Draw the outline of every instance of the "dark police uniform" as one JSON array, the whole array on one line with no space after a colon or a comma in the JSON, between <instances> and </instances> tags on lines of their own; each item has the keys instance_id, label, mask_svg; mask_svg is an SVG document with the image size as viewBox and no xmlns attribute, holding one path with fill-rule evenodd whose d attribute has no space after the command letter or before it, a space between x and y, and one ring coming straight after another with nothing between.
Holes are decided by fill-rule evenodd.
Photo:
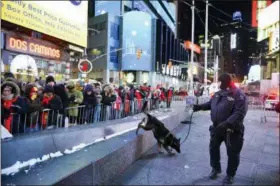
<instances>
[{"instance_id":1,"label":"dark police uniform","mask_svg":"<svg viewBox=\"0 0 280 186\"><path fill-rule=\"evenodd\" d=\"M210 140L210 161L211 167L220 172L221 171L220 158L220 146L223 141L225 141L227 150L228 160L227 175L234 177L238 167L240 159L240 154L243 144L244 129L243 120L247 112L248 108L247 98L241 90L235 87L232 87L225 90L221 90L215 93L209 102L201 105L199 105L199 110L211 110L211 119L213 124L209 129L211 137ZM219 124L224 124L225 127L218 127Z\"/></svg>"}]
</instances>

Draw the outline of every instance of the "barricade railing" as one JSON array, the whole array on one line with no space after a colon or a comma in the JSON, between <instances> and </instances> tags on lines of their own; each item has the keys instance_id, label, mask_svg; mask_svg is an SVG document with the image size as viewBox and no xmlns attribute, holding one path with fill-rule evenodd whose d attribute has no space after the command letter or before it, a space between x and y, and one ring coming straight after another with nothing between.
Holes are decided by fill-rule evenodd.
<instances>
[{"instance_id":1,"label":"barricade railing","mask_svg":"<svg viewBox=\"0 0 280 186\"><path fill-rule=\"evenodd\" d=\"M149 111L162 108L169 108L173 105L181 105L188 104L187 99L191 97L188 96L175 96L163 99L158 98L136 99L133 101L126 100L123 102L114 102L107 105L99 104L95 106L91 105L82 105L74 107L69 107L63 110L54 110L46 109L30 113L20 114L15 113L11 113L10 120L4 120L4 126L13 134L33 132L48 129L67 127L77 125L89 124L96 123L104 121L124 118L130 116L141 113L142 107L145 101L148 102L147 106L147 110ZM202 103L206 102L210 98L198 98L198 102Z\"/></svg>"}]
</instances>

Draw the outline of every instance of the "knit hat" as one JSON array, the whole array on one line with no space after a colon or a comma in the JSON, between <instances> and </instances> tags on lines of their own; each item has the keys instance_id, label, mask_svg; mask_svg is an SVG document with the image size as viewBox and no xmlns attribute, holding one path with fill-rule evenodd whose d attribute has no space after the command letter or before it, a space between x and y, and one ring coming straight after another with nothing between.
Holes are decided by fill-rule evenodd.
<instances>
[{"instance_id":1,"label":"knit hat","mask_svg":"<svg viewBox=\"0 0 280 186\"><path fill-rule=\"evenodd\" d=\"M46 78L46 82L44 83L48 84L50 82L55 82L55 80L53 76L49 76Z\"/></svg>"},{"instance_id":2,"label":"knit hat","mask_svg":"<svg viewBox=\"0 0 280 186\"><path fill-rule=\"evenodd\" d=\"M50 85L46 85L43 92L46 93L54 93L54 90L52 86Z\"/></svg>"},{"instance_id":3,"label":"knit hat","mask_svg":"<svg viewBox=\"0 0 280 186\"><path fill-rule=\"evenodd\" d=\"M69 81L66 86L68 88L74 88L75 86L75 85L74 81Z\"/></svg>"},{"instance_id":4,"label":"knit hat","mask_svg":"<svg viewBox=\"0 0 280 186\"><path fill-rule=\"evenodd\" d=\"M93 92L94 88L92 84L87 84L84 89L85 92L91 92L89 91Z\"/></svg>"}]
</instances>

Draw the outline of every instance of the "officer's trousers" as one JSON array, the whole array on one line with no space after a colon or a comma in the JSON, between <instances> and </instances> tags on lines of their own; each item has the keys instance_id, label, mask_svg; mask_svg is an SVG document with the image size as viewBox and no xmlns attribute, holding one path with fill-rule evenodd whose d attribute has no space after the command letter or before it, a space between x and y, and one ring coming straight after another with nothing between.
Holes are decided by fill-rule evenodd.
<instances>
[{"instance_id":1,"label":"officer's trousers","mask_svg":"<svg viewBox=\"0 0 280 186\"><path fill-rule=\"evenodd\" d=\"M230 139L229 141L226 135L227 134L222 135L214 132L210 130L211 135L209 148L210 154L210 163L211 167L218 171L221 171L220 158L220 146L223 141L225 142L227 151L228 158L227 175L230 176L235 176L240 160L240 154L243 144L244 139L243 138L243 134L241 133L236 133L236 132L230 135Z\"/></svg>"}]
</instances>

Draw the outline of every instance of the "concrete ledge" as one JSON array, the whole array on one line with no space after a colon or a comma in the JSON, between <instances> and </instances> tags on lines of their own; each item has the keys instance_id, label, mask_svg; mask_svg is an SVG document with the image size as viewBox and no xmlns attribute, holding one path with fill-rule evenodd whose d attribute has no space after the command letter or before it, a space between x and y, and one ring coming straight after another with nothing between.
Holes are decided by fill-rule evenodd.
<instances>
[{"instance_id":1,"label":"concrete ledge","mask_svg":"<svg viewBox=\"0 0 280 186\"><path fill-rule=\"evenodd\" d=\"M13 176L2 176L2 184L37 185L89 185L104 184L113 177L119 174L149 149L157 143L153 136L152 132L143 132L136 136L134 131L132 131L127 133L93 145L78 152L60 157L38 165L27 173L25 172L21 172ZM180 121L185 119L186 113L182 111L179 113L171 112L167 118L163 119L166 127L172 130L179 125ZM64 142L68 140L70 136L59 134L54 137L47 134L45 140L55 139L56 147L55 149L63 148L68 142ZM138 123L134 121L133 123L120 125L114 127L110 125L109 129L115 131L127 129L137 125ZM92 134L92 129L88 132L82 130L74 136L84 135L90 135L91 139L98 133ZM85 137L78 137L72 141L81 140L83 144L88 139ZM37 141L31 143L40 147L41 144ZM106 127L108 131L108 125L98 132L103 133ZM51 149L52 144L48 144L48 148ZM64 140L62 143L58 142ZM81 142L77 142L79 145Z\"/></svg>"},{"instance_id":2,"label":"concrete ledge","mask_svg":"<svg viewBox=\"0 0 280 186\"><path fill-rule=\"evenodd\" d=\"M114 120L96 124L82 125L69 128L62 128L50 130L47 130L20 136L17 136L8 141L1 141L1 152L2 150L1 159L1 165L2 169L9 167L16 163L18 161L27 161L34 158L42 158L44 155L57 152L59 151L63 153L66 149L70 149L74 146L76 146L82 143L86 143L85 144L94 142L94 140L102 138L106 136L120 132L131 127L136 126L137 121L141 118L141 114L136 116L122 119L120 120ZM161 114L158 111L157 114Z\"/></svg>"}]
</instances>

